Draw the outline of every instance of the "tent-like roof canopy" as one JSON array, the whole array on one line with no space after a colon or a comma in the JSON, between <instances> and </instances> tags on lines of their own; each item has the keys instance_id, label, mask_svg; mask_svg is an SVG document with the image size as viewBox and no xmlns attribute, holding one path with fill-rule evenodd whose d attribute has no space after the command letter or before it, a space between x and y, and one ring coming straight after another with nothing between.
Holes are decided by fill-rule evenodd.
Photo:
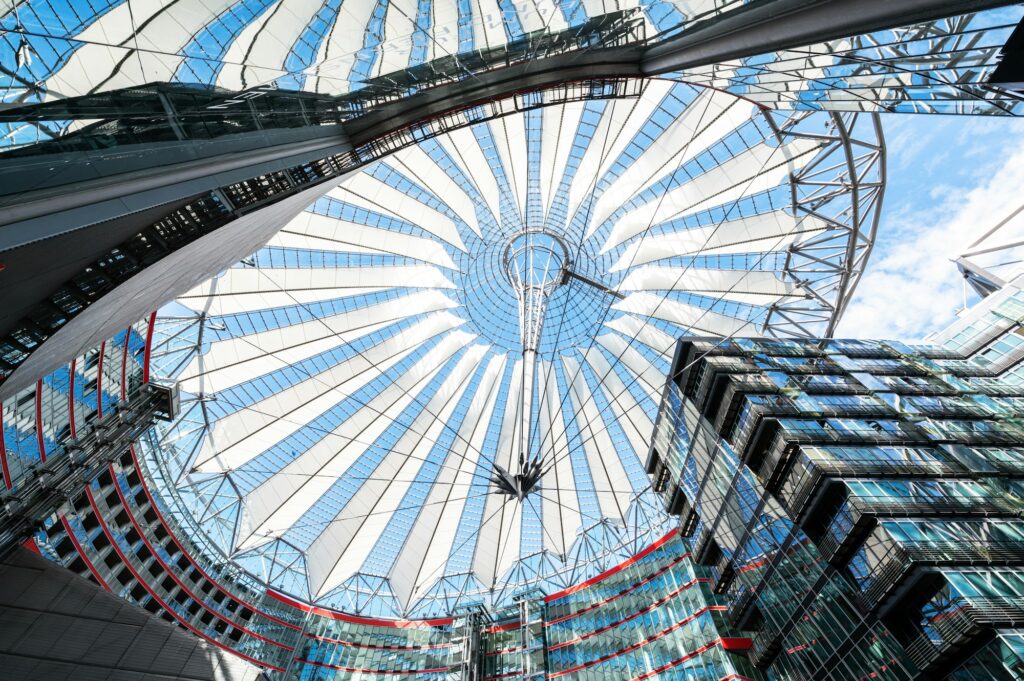
<instances>
[{"instance_id":1,"label":"tent-like roof canopy","mask_svg":"<svg viewBox=\"0 0 1024 681\"><path fill-rule=\"evenodd\" d=\"M350 176L283 228L267 247L160 311L154 357L162 377L179 381L184 394L182 416L160 435L155 474L198 532L258 578L297 596L341 607L407 615L446 613L470 599L500 604L522 589L564 587L662 534L666 522L643 469L675 339L681 335L799 335L825 332L863 263L877 206L879 148L868 118L768 113L733 95L666 80L647 82L640 97L549 106L478 124L398 152Z\"/></svg>"}]
</instances>

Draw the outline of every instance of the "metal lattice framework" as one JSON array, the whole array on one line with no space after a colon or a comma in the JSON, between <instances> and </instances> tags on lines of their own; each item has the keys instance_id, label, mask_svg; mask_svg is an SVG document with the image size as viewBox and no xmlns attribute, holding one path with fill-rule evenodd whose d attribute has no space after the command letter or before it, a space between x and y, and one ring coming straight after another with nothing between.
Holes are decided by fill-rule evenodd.
<instances>
[{"instance_id":1,"label":"metal lattice framework","mask_svg":"<svg viewBox=\"0 0 1024 681\"><path fill-rule=\"evenodd\" d=\"M810 337L817 335L830 337L865 268L874 243L885 185L885 148L879 119L859 117L852 114L833 114L824 134L831 140L829 148L791 175L793 209L796 214L823 221L828 226L821 233L792 247L785 268L786 275L808 292L806 301L782 301L774 307L762 330L776 336ZM820 140L821 132L803 130L801 116L787 119L777 130L781 138L809 136Z\"/></svg>"},{"instance_id":2,"label":"metal lattice framework","mask_svg":"<svg viewBox=\"0 0 1024 681\"><path fill-rule=\"evenodd\" d=\"M259 252L158 313L153 371L183 387L182 416L153 442L163 455L147 459L157 486L192 518L188 525L212 547L258 578L300 598L376 614L429 615L474 602L498 607L526 588L560 588L600 571L659 535L667 523L642 468L674 339L681 333L795 336L827 334L869 253L882 190L883 147L872 117L767 112L737 97L683 83L652 80L638 97L539 106L403 148L342 182ZM550 234L567 254L535 315L526 315L506 270L518 234ZM535 460L539 483L528 495L495 494L493 470L514 471ZM536 345L536 372L524 373L525 345ZM537 340L524 345L523 322L530 321Z\"/></svg>"},{"instance_id":3,"label":"metal lattice framework","mask_svg":"<svg viewBox=\"0 0 1024 681\"><path fill-rule=\"evenodd\" d=\"M952 114L1021 115L1023 98L1017 93L987 84L986 80L998 63L998 55L1024 14L1020 5L990 12L955 16L766 54L757 57L714 64L686 71L686 79L724 89L774 109Z\"/></svg>"}]
</instances>

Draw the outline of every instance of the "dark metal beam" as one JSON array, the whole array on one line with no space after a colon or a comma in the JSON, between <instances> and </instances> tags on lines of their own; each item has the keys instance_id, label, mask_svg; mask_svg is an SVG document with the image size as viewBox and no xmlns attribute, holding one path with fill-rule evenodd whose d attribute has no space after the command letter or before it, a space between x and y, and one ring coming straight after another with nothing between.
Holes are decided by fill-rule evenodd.
<instances>
[{"instance_id":1,"label":"dark metal beam","mask_svg":"<svg viewBox=\"0 0 1024 681\"><path fill-rule=\"evenodd\" d=\"M860 34L1016 4L1010 0L760 0L716 18L700 22L676 37L650 46L642 57L640 71L649 76L777 51Z\"/></svg>"},{"instance_id":2,"label":"dark metal beam","mask_svg":"<svg viewBox=\"0 0 1024 681\"><path fill-rule=\"evenodd\" d=\"M59 160L49 156L8 161L0 169L0 178L8 185L19 183L14 176L41 178L40 184L50 184L33 191L24 191L0 199L0 252L184 199L229 184L347 151L351 149L340 127L308 139L302 139L245 150L224 150L208 140L177 142L167 154L156 145L147 149L116 148L107 152L82 154L70 161L66 171ZM91 173L93 178L59 183L75 173ZM135 161L148 161L148 167L133 167ZM55 172L45 168L61 165ZM184 161L176 156L192 157Z\"/></svg>"}]
</instances>

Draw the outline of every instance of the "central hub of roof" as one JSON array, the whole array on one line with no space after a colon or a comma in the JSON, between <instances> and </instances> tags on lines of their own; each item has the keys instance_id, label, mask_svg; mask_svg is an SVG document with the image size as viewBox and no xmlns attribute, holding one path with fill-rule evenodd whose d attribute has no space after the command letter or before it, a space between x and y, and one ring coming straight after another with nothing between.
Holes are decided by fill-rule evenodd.
<instances>
[{"instance_id":1,"label":"central hub of roof","mask_svg":"<svg viewBox=\"0 0 1024 681\"><path fill-rule=\"evenodd\" d=\"M506 277L516 293L519 303L519 317L522 348L524 353L535 353L538 347L548 298L552 292L566 280L569 264L568 249L560 238L549 232L537 230L521 232L507 242L503 256L503 264Z\"/></svg>"},{"instance_id":2,"label":"central hub of roof","mask_svg":"<svg viewBox=\"0 0 1024 681\"><path fill-rule=\"evenodd\" d=\"M528 289L538 289L547 294L563 282L569 263L569 251L563 240L554 234L546 231L535 230L522 232L516 235L507 243L503 256L503 263L506 276L518 295Z\"/></svg>"}]
</instances>

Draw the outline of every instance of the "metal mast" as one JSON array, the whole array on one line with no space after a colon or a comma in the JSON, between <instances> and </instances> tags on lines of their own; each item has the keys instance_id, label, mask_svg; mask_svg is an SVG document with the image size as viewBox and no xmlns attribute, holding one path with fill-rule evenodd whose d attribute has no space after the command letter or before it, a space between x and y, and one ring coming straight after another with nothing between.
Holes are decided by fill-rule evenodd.
<instances>
[{"instance_id":1,"label":"metal mast","mask_svg":"<svg viewBox=\"0 0 1024 681\"><path fill-rule=\"evenodd\" d=\"M495 482L501 491L522 500L538 480L540 473L540 455L531 456L529 451L532 432L532 414L535 386L536 360L547 305L551 295L566 279L570 264L567 247L559 237L543 230L526 230L513 237L506 246L503 257L505 274L517 297L519 304L519 321L522 352L522 368L519 416L515 437L518 444L519 473L514 476L497 464Z\"/></svg>"}]
</instances>

